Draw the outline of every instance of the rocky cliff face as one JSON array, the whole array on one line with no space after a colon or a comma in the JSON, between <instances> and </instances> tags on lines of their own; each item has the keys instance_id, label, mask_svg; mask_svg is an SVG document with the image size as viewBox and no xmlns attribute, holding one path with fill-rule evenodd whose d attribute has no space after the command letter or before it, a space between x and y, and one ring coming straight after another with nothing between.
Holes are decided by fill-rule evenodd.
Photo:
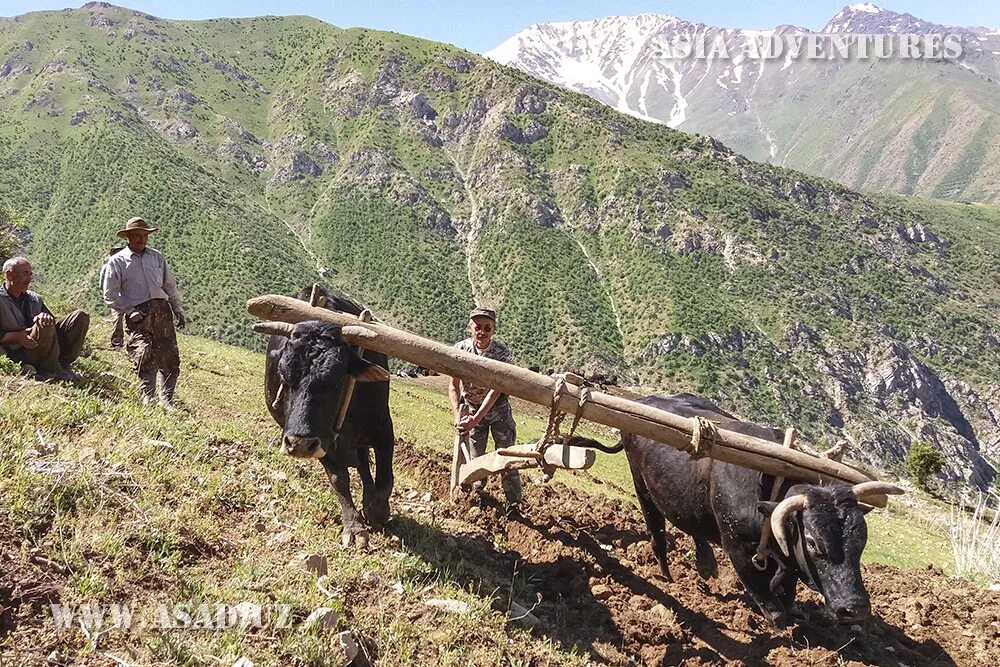
<instances>
[{"instance_id":1,"label":"rocky cliff face","mask_svg":"<svg viewBox=\"0 0 1000 667\"><path fill-rule=\"evenodd\" d=\"M950 380L918 360L905 346L887 337L871 338L864 349L849 350L833 341L824 341L814 332L801 331L791 350L811 360L822 384L817 388L832 408L828 423L835 425L842 420L853 440L852 456L876 466L882 462L902 459L914 440L926 440L946 454L948 462L947 478L983 486L991 482L995 472L985 457L995 461L996 440L981 442L981 434L986 436L994 416L973 414L961 404L981 404L985 398L966 384L965 393L958 393L959 386L948 387Z\"/></svg>"},{"instance_id":2,"label":"rocky cliff face","mask_svg":"<svg viewBox=\"0 0 1000 667\"><path fill-rule=\"evenodd\" d=\"M651 342L641 357L649 362L674 355L703 359L720 368L735 367L736 386L751 387L762 385L785 407L800 402L808 413L815 406L827 437L848 439L851 457L879 468L890 462L899 463L915 440L926 440L946 454L947 462L942 478L986 487L994 478L999 442L996 384L981 391L923 364L904 346L883 335L872 336L861 349L853 349L801 323L795 323L776 342L757 332L733 331L694 337L672 334ZM782 426L797 423L794 409L771 419L772 424ZM728 403L753 411L734 386ZM750 360L767 359L771 362L757 373Z\"/></svg>"}]
</instances>

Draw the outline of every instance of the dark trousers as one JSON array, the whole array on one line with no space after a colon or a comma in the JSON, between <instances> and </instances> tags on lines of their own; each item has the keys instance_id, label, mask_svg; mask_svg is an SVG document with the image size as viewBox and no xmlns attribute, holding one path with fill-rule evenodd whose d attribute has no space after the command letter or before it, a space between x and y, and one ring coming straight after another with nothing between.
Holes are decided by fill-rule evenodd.
<instances>
[{"instance_id":1,"label":"dark trousers","mask_svg":"<svg viewBox=\"0 0 1000 667\"><path fill-rule=\"evenodd\" d=\"M498 401L471 432L469 437L470 457L474 458L486 454L489 436L492 432L495 448L499 449L516 444L516 426L509 401L505 398ZM518 470L510 470L502 473L502 484L505 496L508 502L513 503L520 502L522 495L520 476ZM468 406L470 414L476 413L476 406Z\"/></svg>"},{"instance_id":2,"label":"dark trousers","mask_svg":"<svg viewBox=\"0 0 1000 667\"><path fill-rule=\"evenodd\" d=\"M82 310L77 310L58 320L52 325L44 327L34 324L29 335L38 342L38 346L32 349L22 348L19 352L20 362L34 366L42 375L54 375L60 371L62 367L67 367L80 356L90 324L90 316Z\"/></svg>"}]
</instances>

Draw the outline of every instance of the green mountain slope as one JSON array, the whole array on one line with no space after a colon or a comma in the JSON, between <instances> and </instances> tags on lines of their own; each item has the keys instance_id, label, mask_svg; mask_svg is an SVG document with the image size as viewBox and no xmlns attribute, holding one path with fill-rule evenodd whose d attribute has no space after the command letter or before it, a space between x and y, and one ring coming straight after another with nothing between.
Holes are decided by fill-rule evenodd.
<instances>
[{"instance_id":1,"label":"green mountain slope","mask_svg":"<svg viewBox=\"0 0 1000 667\"><path fill-rule=\"evenodd\" d=\"M985 77L950 63L886 63L848 62L836 65L803 63L795 73L763 80L753 89L754 123L733 124L726 107L716 113L705 113L681 127L715 136L748 156L830 178L865 191L894 192L946 199L996 203L1000 197L997 187L999 147L994 138L1000 128L1000 87Z\"/></svg>"},{"instance_id":2,"label":"green mountain slope","mask_svg":"<svg viewBox=\"0 0 1000 667\"><path fill-rule=\"evenodd\" d=\"M96 273L117 225L139 213L163 227L154 240L174 263L195 332L248 344L244 299L265 292L289 293L320 278L356 296L383 319L439 340L458 339L474 301L500 308L502 334L524 364L610 372L651 389L698 390L755 419L797 426L812 437L848 437L863 461L897 462L915 439L928 439L950 456L948 476L985 485L1000 447L1000 345L996 337L998 279L997 210L903 199L873 199L820 179L746 160L716 142L622 116L601 104L448 46L389 33L335 27L299 17L177 22L100 4L78 10L32 14L0 21L0 180L10 203L27 214L32 238L29 249L49 290L96 305Z\"/></svg>"}]
</instances>

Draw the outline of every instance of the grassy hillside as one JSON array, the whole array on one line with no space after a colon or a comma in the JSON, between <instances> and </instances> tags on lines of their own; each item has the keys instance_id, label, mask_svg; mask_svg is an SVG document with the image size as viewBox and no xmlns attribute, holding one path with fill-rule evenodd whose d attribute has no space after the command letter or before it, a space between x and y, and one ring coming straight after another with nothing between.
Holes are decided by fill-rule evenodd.
<instances>
[{"instance_id":1,"label":"grassy hillside","mask_svg":"<svg viewBox=\"0 0 1000 667\"><path fill-rule=\"evenodd\" d=\"M567 561L550 571L544 541L529 550L515 540L554 507L565 505L565 514L547 538L557 545L579 526L584 540L609 541L613 557L652 567L622 456L601 456L588 474L559 473L551 490L529 486L525 526L473 506L451 506L446 499L451 426L446 397L438 380L393 381L391 405L398 440L393 519L387 535L375 537L372 551L339 551L339 510L318 464L282 456L277 449L278 430L261 404L263 355L189 336L180 337L183 368L178 392L182 409L177 415L138 406L124 356L106 349L109 326L97 322L87 353L77 365L83 379L74 386L41 384L9 374L4 361L0 409L0 561L0 664L39 664L54 651L67 664L104 665L113 657L137 665L231 663L243 655L262 665L341 665L330 633L274 630L178 631L153 628L157 604L250 603L290 605L296 629L314 608L327 605L341 612L337 630L354 630L376 664L511 665L581 665L595 662L603 644L576 644L573 609L609 613L586 592L558 588L588 566ZM866 559L906 567L951 567L945 540L921 510L894 503L892 511L870 513L871 537ZM145 627L96 633L56 630L47 605L96 603L128 603ZM534 634L503 622L510 599L535 608L544 625ZM329 576L319 580L286 565L299 552L329 556ZM521 440L538 437L545 426L539 410L516 405ZM468 615L447 615L424 606L429 598L457 599L470 605ZM695 585L686 578L694 569L681 548L674 567L685 579L670 591L677 596ZM488 546L496 560L468 560L467 549ZM604 664L624 664L630 651L638 651L631 638L624 654ZM607 637L607 625L593 618L597 638ZM761 641L777 647L788 643L779 635ZM613 525L623 531L619 537L603 536ZM589 434L611 441L610 433L588 430Z\"/></svg>"},{"instance_id":2,"label":"grassy hillside","mask_svg":"<svg viewBox=\"0 0 1000 667\"><path fill-rule=\"evenodd\" d=\"M954 200L966 200L996 203L1000 194L996 186L997 143L993 140L1000 120L996 113L1000 92L994 82L953 62L855 62L834 63L798 63L790 73L774 71L752 90L752 110L748 109L742 124L734 123L726 117L731 105L723 105L718 113L694 114L682 128L715 136L755 159L759 159L830 178L864 191L893 192Z\"/></svg>"},{"instance_id":3,"label":"grassy hillside","mask_svg":"<svg viewBox=\"0 0 1000 667\"><path fill-rule=\"evenodd\" d=\"M161 226L152 243L170 257L197 334L253 346L241 303L258 293L290 293L320 278L347 291L387 321L442 341L461 338L466 312L476 302L499 308L502 334L523 364L610 372L629 384L709 394L754 419L795 426L815 439L847 437L876 464L897 464L915 438L927 439L949 455L948 477L988 485L1000 444L1000 419L989 406L1000 382L995 310L989 307L998 288L997 209L954 206L910 200L869 198L828 181L745 160L716 142L620 115L595 102L452 47L396 34L335 27L304 17L170 22L125 9L96 5L64 12L41 12L0 22L0 188L29 221L31 255L47 289L80 303L97 304L95 277L117 227L135 213Z\"/></svg>"}]
</instances>

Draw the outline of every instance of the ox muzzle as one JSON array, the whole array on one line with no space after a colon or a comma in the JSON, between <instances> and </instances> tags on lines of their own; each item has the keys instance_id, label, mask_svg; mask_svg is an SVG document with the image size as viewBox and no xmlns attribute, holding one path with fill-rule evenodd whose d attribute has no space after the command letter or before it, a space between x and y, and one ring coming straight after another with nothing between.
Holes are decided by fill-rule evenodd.
<instances>
[{"instance_id":1,"label":"ox muzzle","mask_svg":"<svg viewBox=\"0 0 1000 667\"><path fill-rule=\"evenodd\" d=\"M298 458L321 458L326 455L326 449L323 447L321 438L314 436L301 436L284 433L282 437L282 451L286 454Z\"/></svg>"}]
</instances>

